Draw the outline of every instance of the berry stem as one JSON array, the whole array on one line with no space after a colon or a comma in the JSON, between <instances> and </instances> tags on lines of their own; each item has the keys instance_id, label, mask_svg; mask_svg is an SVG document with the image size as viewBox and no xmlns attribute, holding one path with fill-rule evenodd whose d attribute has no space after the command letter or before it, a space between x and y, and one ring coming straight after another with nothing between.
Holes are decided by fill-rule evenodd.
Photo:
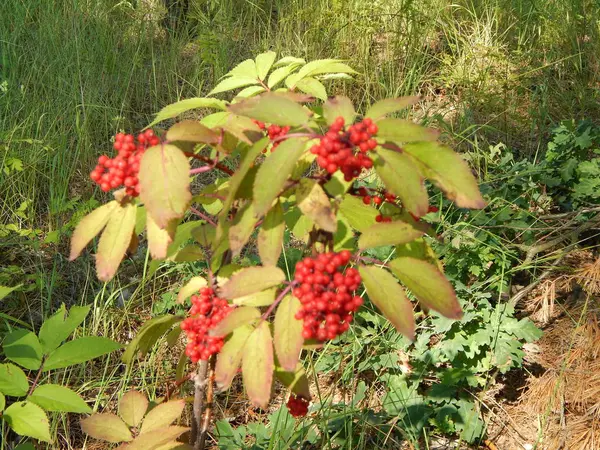
<instances>
[{"instance_id":1,"label":"berry stem","mask_svg":"<svg viewBox=\"0 0 600 450\"><path fill-rule=\"evenodd\" d=\"M213 169L214 167L209 165L208 166L198 167L200 168L195 168L190 170L189 175L195 175L200 173L204 173L209 171Z\"/></svg>"},{"instance_id":2,"label":"berry stem","mask_svg":"<svg viewBox=\"0 0 600 450\"><path fill-rule=\"evenodd\" d=\"M278 296L261 317L261 321L266 320L268 317L276 307L283 299L297 284L295 281L292 281L282 290Z\"/></svg>"},{"instance_id":3,"label":"berry stem","mask_svg":"<svg viewBox=\"0 0 600 450\"><path fill-rule=\"evenodd\" d=\"M217 223L215 222L209 217L205 214L193 207L189 207L190 211L199 217L204 220L211 225L215 227L217 226Z\"/></svg>"},{"instance_id":4,"label":"berry stem","mask_svg":"<svg viewBox=\"0 0 600 450\"><path fill-rule=\"evenodd\" d=\"M271 140L271 143L275 143L286 139L300 137L306 137L312 139L318 138L322 136L315 133L291 133L289 134L282 135L276 137Z\"/></svg>"},{"instance_id":5,"label":"berry stem","mask_svg":"<svg viewBox=\"0 0 600 450\"><path fill-rule=\"evenodd\" d=\"M209 164L227 174L231 176L234 174L234 171L225 166L224 165L213 160L212 159L202 155L189 152L184 152L185 156L199 160Z\"/></svg>"}]
</instances>

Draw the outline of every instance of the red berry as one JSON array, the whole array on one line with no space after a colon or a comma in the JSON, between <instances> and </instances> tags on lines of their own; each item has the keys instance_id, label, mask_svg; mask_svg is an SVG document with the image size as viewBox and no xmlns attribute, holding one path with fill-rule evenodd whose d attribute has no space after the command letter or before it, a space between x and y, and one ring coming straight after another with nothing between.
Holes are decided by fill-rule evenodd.
<instances>
[{"instance_id":1,"label":"red berry","mask_svg":"<svg viewBox=\"0 0 600 450\"><path fill-rule=\"evenodd\" d=\"M373 196L373 201L375 205L381 205L382 201L383 201L381 197L375 196L374 198Z\"/></svg>"},{"instance_id":2,"label":"red berry","mask_svg":"<svg viewBox=\"0 0 600 450\"><path fill-rule=\"evenodd\" d=\"M371 202L371 197L367 195L366 194L363 198L363 203L367 205L369 205Z\"/></svg>"}]
</instances>

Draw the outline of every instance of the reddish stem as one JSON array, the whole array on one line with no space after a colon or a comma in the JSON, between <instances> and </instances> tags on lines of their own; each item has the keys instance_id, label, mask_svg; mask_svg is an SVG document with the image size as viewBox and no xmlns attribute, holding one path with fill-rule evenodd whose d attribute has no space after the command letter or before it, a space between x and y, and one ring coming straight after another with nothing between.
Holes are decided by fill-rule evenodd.
<instances>
[{"instance_id":1,"label":"reddish stem","mask_svg":"<svg viewBox=\"0 0 600 450\"><path fill-rule=\"evenodd\" d=\"M215 227L217 226L217 223L215 222L209 217L205 214L193 207L190 207L190 211L199 217L204 220L211 225Z\"/></svg>"},{"instance_id":2,"label":"reddish stem","mask_svg":"<svg viewBox=\"0 0 600 450\"><path fill-rule=\"evenodd\" d=\"M289 133L291 134L287 134L279 136L271 140L271 143L275 143L284 140L291 138L302 137L309 137L307 138L313 139L321 137L321 136L315 133Z\"/></svg>"},{"instance_id":3,"label":"reddish stem","mask_svg":"<svg viewBox=\"0 0 600 450\"><path fill-rule=\"evenodd\" d=\"M184 152L185 156L199 160L209 164L214 167L231 176L235 173L235 172L222 164L213 160L212 159L202 155L189 152Z\"/></svg>"},{"instance_id":4,"label":"reddish stem","mask_svg":"<svg viewBox=\"0 0 600 450\"><path fill-rule=\"evenodd\" d=\"M287 285L285 289L281 292L275 300L272 305L269 306L269 307L261 317L261 321L266 319L276 307L283 299L297 284L294 280Z\"/></svg>"}]
</instances>

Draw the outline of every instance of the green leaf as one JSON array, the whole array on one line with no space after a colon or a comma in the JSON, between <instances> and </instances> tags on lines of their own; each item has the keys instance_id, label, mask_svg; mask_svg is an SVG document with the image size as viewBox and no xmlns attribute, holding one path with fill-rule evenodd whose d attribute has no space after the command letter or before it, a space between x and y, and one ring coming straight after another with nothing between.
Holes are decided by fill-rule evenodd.
<instances>
[{"instance_id":1,"label":"green leaf","mask_svg":"<svg viewBox=\"0 0 600 450\"><path fill-rule=\"evenodd\" d=\"M361 232L367 229L371 226L376 223L376 218L379 214L377 209L369 205L364 204L361 198L350 195L345 195L343 200L339 206L339 213L347 220L351 227Z\"/></svg>"},{"instance_id":2,"label":"green leaf","mask_svg":"<svg viewBox=\"0 0 600 450\"><path fill-rule=\"evenodd\" d=\"M276 297L277 288L272 288L259 292L255 293L245 296L236 298L232 300L232 303L239 306L253 306L257 307L262 306L267 306L271 305L274 301Z\"/></svg>"},{"instance_id":3,"label":"green leaf","mask_svg":"<svg viewBox=\"0 0 600 450\"><path fill-rule=\"evenodd\" d=\"M160 110L153 121L145 128L149 128L162 121L176 117L187 111L200 108L212 108L225 110L226 104L224 101L212 98L204 98L192 98L179 101L169 105Z\"/></svg>"},{"instance_id":4,"label":"green leaf","mask_svg":"<svg viewBox=\"0 0 600 450\"><path fill-rule=\"evenodd\" d=\"M428 213L429 201L428 194L424 184L424 179L418 167L413 161L411 157L400 151L395 151L379 148L374 158L374 167L376 172L384 182L388 191L400 198L404 207L417 217L421 217Z\"/></svg>"},{"instance_id":5,"label":"green leaf","mask_svg":"<svg viewBox=\"0 0 600 450\"><path fill-rule=\"evenodd\" d=\"M265 214L271 207L274 201L281 193L289 176L292 172L297 161L305 150L305 141L298 139L287 139L278 146L277 151L271 154L263 163L258 170L253 188L255 212L258 216Z\"/></svg>"},{"instance_id":6,"label":"green leaf","mask_svg":"<svg viewBox=\"0 0 600 450\"><path fill-rule=\"evenodd\" d=\"M254 208L252 203L249 202L241 208L237 213L229 229L229 243L233 258L238 256L243 248L246 244L254 231L257 220L255 216Z\"/></svg>"},{"instance_id":7,"label":"green leaf","mask_svg":"<svg viewBox=\"0 0 600 450\"><path fill-rule=\"evenodd\" d=\"M32 370L36 370L40 367L42 359L42 348L36 335L29 331L22 329L16 329L4 337L3 348L6 358L27 369Z\"/></svg>"},{"instance_id":8,"label":"green leaf","mask_svg":"<svg viewBox=\"0 0 600 450\"><path fill-rule=\"evenodd\" d=\"M189 431L190 428L178 426L170 426L161 428L142 434L127 445L126 450L163 450L165 445L175 440L185 432ZM178 443L183 446L184 444Z\"/></svg>"},{"instance_id":9,"label":"green leaf","mask_svg":"<svg viewBox=\"0 0 600 450\"><path fill-rule=\"evenodd\" d=\"M42 324L39 334L39 338L42 348L44 354L47 354L54 350L84 321L90 310L91 306L71 306L67 317L64 303L59 310Z\"/></svg>"},{"instance_id":10,"label":"green leaf","mask_svg":"<svg viewBox=\"0 0 600 450\"><path fill-rule=\"evenodd\" d=\"M224 390L229 388L233 379L235 376L241 363L246 343L254 328L248 325L244 325L235 329L218 354L215 369L215 380L220 390Z\"/></svg>"},{"instance_id":11,"label":"green leaf","mask_svg":"<svg viewBox=\"0 0 600 450\"><path fill-rule=\"evenodd\" d=\"M122 361L126 364L130 364L133 358L139 350L144 356L160 338L177 323L183 320L179 317L167 314L163 316L157 317L147 321L142 326L133 340L128 345L122 357Z\"/></svg>"},{"instance_id":12,"label":"green leaf","mask_svg":"<svg viewBox=\"0 0 600 450\"><path fill-rule=\"evenodd\" d=\"M28 442L27 443L21 444L15 447L14 450L36 450L36 449L33 444L32 444Z\"/></svg>"},{"instance_id":13,"label":"green leaf","mask_svg":"<svg viewBox=\"0 0 600 450\"><path fill-rule=\"evenodd\" d=\"M346 181L342 172L338 170L332 174L331 179L324 184L323 186L325 190L330 196L335 197L339 197L345 194L352 185L354 181Z\"/></svg>"},{"instance_id":14,"label":"green leaf","mask_svg":"<svg viewBox=\"0 0 600 450\"><path fill-rule=\"evenodd\" d=\"M271 51L260 54L256 58L256 69L259 80L264 80L266 77L274 62L276 57L276 52Z\"/></svg>"},{"instance_id":15,"label":"green leaf","mask_svg":"<svg viewBox=\"0 0 600 450\"><path fill-rule=\"evenodd\" d=\"M219 134L197 121L193 120L186 120L175 124L166 132L166 139L171 142L176 141L182 141L198 143L213 144L217 143L219 138Z\"/></svg>"},{"instance_id":16,"label":"green leaf","mask_svg":"<svg viewBox=\"0 0 600 450\"><path fill-rule=\"evenodd\" d=\"M249 117L260 121L283 126L299 126L308 122L310 111L304 108L288 96L273 92L269 92L262 95L250 98L229 106L230 111L236 114Z\"/></svg>"},{"instance_id":17,"label":"green leaf","mask_svg":"<svg viewBox=\"0 0 600 450\"><path fill-rule=\"evenodd\" d=\"M43 410L38 406L27 401L12 403L3 413L2 417L8 424L13 431L19 435L31 437L46 442L51 442L48 418Z\"/></svg>"},{"instance_id":18,"label":"green leaf","mask_svg":"<svg viewBox=\"0 0 600 450\"><path fill-rule=\"evenodd\" d=\"M138 176L141 190L140 198L144 203L148 212L160 228L166 228L171 220L182 218L186 211L192 196L190 192L190 180L189 176L190 166L188 159L180 149L172 145L160 145L149 148L142 157Z\"/></svg>"},{"instance_id":19,"label":"green leaf","mask_svg":"<svg viewBox=\"0 0 600 450\"><path fill-rule=\"evenodd\" d=\"M408 144L403 147L405 151L422 164L424 175L435 183L446 195L449 199L453 201L460 207L478 209L483 208L487 205L480 193L477 182L466 162L456 153L449 148L440 144L432 142L419 142L421 143Z\"/></svg>"},{"instance_id":20,"label":"green leaf","mask_svg":"<svg viewBox=\"0 0 600 450\"><path fill-rule=\"evenodd\" d=\"M120 205L117 201L112 201L96 209L82 219L78 224L75 229L71 239L71 246L69 260L72 261L78 257L82 251L95 236L99 234L108 222L110 217L114 211L118 209Z\"/></svg>"},{"instance_id":21,"label":"green leaf","mask_svg":"<svg viewBox=\"0 0 600 450\"><path fill-rule=\"evenodd\" d=\"M121 345L107 338L95 336L88 336L67 342L59 347L48 356L43 369L45 371L67 367L76 364L82 363L112 352L121 348Z\"/></svg>"},{"instance_id":22,"label":"green leaf","mask_svg":"<svg viewBox=\"0 0 600 450\"><path fill-rule=\"evenodd\" d=\"M224 92L251 85L256 85L260 82L255 78L248 77L242 76L232 76L224 79L220 82L210 91L208 95L213 95Z\"/></svg>"},{"instance_id":23,"label":"green leaf","mask_svg":"<svg viewBox=\"0 0 600 450\"><path fill-rule=\"evenodd\" d=\"M323 106L323 115L328 125L331 125L337 117L344 117L346 127L353 124L356 114L352 101L348 97L342 96L337 96L327 100Z\"/></svg>"},{"instance_id":24,"label":"green leaf","mask_svg":"<svg viewBox=\"0 0 600 450\"><path fill-rule=\"evenodd\" d=\"M288 295L282 300L277 309L274 321L274 342L275 350L279 363L284 370L288 371L292 371L296 368L304 340L302 335L303 327L303 321L295 318L296 313L300 310L302 305L298 299L292 295Z\"/></svg>"},{"instance_id":25,"label":"green leaf","mask_svg":"<svg viewBox=\"0 0 600 450\"><path fill-rule=\"evenodd\" d=\"M0 364L0 392L9 396L18 397L26 395L28 391L29 385L27 377L21 368L15 365L10 363Z\"/></svg>"},{"instance_id":26,"label":"green leaf","mask_svg":"<svg viewBox=\"0 0 600 450\"><path fill-rule=\"evenodd\" d=\"M182 304L186 299L195 294L199 292L199 290L207 286L207 281L203 278L198 276L190 279L179 291L177 299L177 303Z\"/></svg>"},{"instance_id":27,"label":"green leaf","mask_svg":"<svg viewBox=\"0 0 600 450\"><path fill-rule=\"evenodd\" d=\"M119 402L119 415L128 426L133 427L138 427L148 408L149 403L146 396L137 391L132 390L125 393Z\"/></svg>"},{"instance_id":28,"label":"green leaf","mask_svg":"<svg viewBox=\"0 0 600 450\"><path fill-rule=\"evenodd\" d=\"M474 443L481 438L485 429L485 423L482 421L474 403L464 401L459 408L459 414L461 418L460 422L462 431L459 437L469 443Z\"/></svg>"},{"instance_id":29,"label":"green leaf","mask_svg":"<svg viewBox=\"0 0 600 450\"><path fill-rule=\"evenodd\" d=\"M446 317L456 319L462 318L462 311L453 288L442 272L439 271L437 267L421 259L409 257L400 257L390 262L389 266L392 271L426 308L434 309Z\"/></svg>"},{"instance_id":30,"label":"green leaf","mask_svg":"<svg viewBox=\"0 0 600 450\"><path fill-rule=\"evenodd\" d=\"M126 424L116 415L109 413L104 413L100 414L95 414L89 417L82 419L80 423L83 432L94 438L114 443L129 442L133 440L133 438Z\"/></svg>"},{"instance_id":31,"label":"green leaf","mask_svg":"<svg viewBox=\"0 0 600 450\"><path fill-rule=\"evenodd\" d=\"M435 141L439 136L439 131L432 129L423 127L407 120L390 118L380 120L377 124L379 130L377 134L377 138L378 142L389 141L399 144L418 141Z\"/></svg>"},{"instance_id":32,"label":"green leaf","mask_svg":"<svg viewBox=\"0 0 600 450\"><path fill-rule=\"evenodd\" d=\"M277 202L273 208L268 212L264 219L259 231L257 241L258 252L263 266L276 266L282 251L283 239L284 238L285 224L283 218L283 210L280 202Z\"/></svg>"},{"instance_id":33,"label":"green leaf","mask_svg":"<svg viewBox=\"0 0 600 450\"><path fill-rule=\"evenodd\" d=\"M321 82L316 79L311 77L309 77L299 80L296 84L296 88L305 93L320 99L324 101L327 100L327 94L325 86Z\"/></svg>"},{"instance_id":34,"label":"green leaf","mask_svg":"<svg viewBox=\"0 0 600 450\"><path fill-rule=\"evenodd\" d=\"M286 66L280 67L273 71L270 75L267 82L267 86L271 89L286 78L289 75L301 65L299 64L291 64Z\"/></svg>"},{"instance_id":35,"label":"green leaf","mask_svg":"<svg viewBox=\"0 0 600 450\"><path fill-rule=\"evenodd\" d=\"M136 206L132 203L128 203L123 206L121 206L112 213L99 241L96 257L96 269L98 278L102 281L108 282L113 278L120 264L126 253L132 238L136 220Z\"/></svg>"},{"instance_id":36,"label":"green leaf","mask_svg":"<svg viewBox=\"0 0 600 450\"><path fill-rule=\"evenodd\" d=\"M370 299L380 310L387 319L394 325L397 330L411 340L414 340L415 330L415 325L413 309L402 288L397 281L390 273L383 269L375 266L360 266L359 270L362 280Z\"/></svg>"},{"instance_id":37,"label":"green leaf","mask_svg":"<svg viewBox=\"0 0 600 450\"><path fill-rule=\"evenodd\" d=\"M240 99L252 97L256 95L266 91L264 87L260 86L250 86L246 88L245 88L236 94L235 99Z\"/></svg>"},{"instance_id":38,"label":"green leaf","mask_svg":"<svg viewBox=\"0 0 600 450\"><path fill-rule=\"evenodd\" d=\"M246 341L242 362L242 373L244 385L248 396L250 400L254 405L263 409L267 408L270 398L274 366L273 353L273 346L268 323L262 320Z\"/></svg>"},{"instance_id":39,"label":"green leaf","mask_svg":"<svg viewBox=\"0 0 600 450\"><path fill-rule=\"evenodd\" d=\"M140 433L145 434L164 427L167 427L180 417L185 407L185 399L179 399L162 403L153 408L146 416L143 421Z\"/></svg>"},{"instance_id":40,"label":"green leaf","mask_svg":"<svg viewBox=\"0 0 600 450\"><path fill-rule=\"evenodd\" d=\"M312 61L305 65L298 73L298 80L299 80L307 76L313 76L321 74L336 73L357 73L347 65L335 59L323 59Z\"/></svg>"},{"instance_id":41,"label":"green leaf","mask_svg":"<svg viewBox=\"0 0 600 450\"><path fill-rule=\"evenodd\" d=\"M315 180L303 178L296 189L296 194L297 204L301 211L313 221L317 224L319 228L332 233L337 230L337 220L332 208L329 199L318 182Z\"/></svg>"},{"instance_id":42,"label":"green leaf","mask_svg":"<svg viewBox=\"0 0 600 450\"><path fill-rule=\"evenodd\" d=\"M6 400L4 394L3 395L0 391L0 414L3 410L4 411L6 404Z\"/></svg>"},{"instance_id":43,"label":"green leaf","mask_svg":"<svg viewBox=\"0 0 600 450\"><path fill-rule=\"evenodd\" d=\"M285 56L287 57L283 57L276 62L273 67L279 67L285 65L295 64L302 65L306 64L306 62L304 59L291 56Z\"/></svg>"},{"instance_id":44,"label":"green leaf","mask_svg":"<svg viewBox=\"0 0 600 450\"><path fill-rule=\"evenodd\" d=\"M379 101L371 105L366 112L365 117L373 119L374 121L378 121L387 115L404 109L420 101L420 97L416 96L406 96L408 97L390 98Z\"/></svg>"},{"instance_id":45,"label":"green leaf","mask_svg":"<svg viewBox=\"0 0 600 450\"><path fill-rule=\"evenodd\" d=\"M12 292L21 287L23 285L21 284L18 285L13 287L9 287L0 285L0 300L1 300L7 296Z\"/></svg>"},{"instance_id":46,"label":"green leaf","mask_svg":"<svg viewBox=\"0 0 600 450\"><path fill-rule=\"evenodd\" d=\"M299 362L295 369L291 371L286 371L282 368L276 365L275 371L275 375L282 384L292 392L298 396L301 396L308 400L312 399L311 398L309 384L305 370Z\"/></svg>"},{"instance_id":47,"label":"green leaf","mask_svg":"<svg viewBox=\"0 0 600 450\"><path fill-rule=\"evenodd\" d=\"M408 223L398 221L394 221L389 223L377 223L364 230L358 241L359 249L363 250L369 248L387 245L394 245L407 243L422 236L424 231Z\"/></svg>"},{"instance_id":48,"label":"green leaf","mask_svg":"<svg viewBox=\"0 0 600 450\"><path fill-rule=\"evenodd\" d=\"M199 246L192 244L190 244L179 250L172 260L176 262L195 262L201 260L205 260L206 256L203 250Z\"/></svg>"},{"instance_id":49,"label":"green leaf","mask_svg":"<svg viewBox=\"0 0 600 450\"><path fill-rule=\"evenodd\" d=\"M248 306L243 306L234 309L210 331L210 335L215 336L226 336L234 330L241 326L248 324L255 321L261 317L261 313L257 308Z\"/></svg>"},{"instance_id":50,"label":"green leaf","mask_svg":"<svg viewBox=\"0 0 600 450\"><path fill-rule=\"evenodd\" d=\"M255 61L251 59L246 59L234 67L227 75L232 76L252 78L257 79L258 75Z\"/></svg>"},{"instance_id":51,"label":"green leaf","mask_svg":"<svg viewBox=\"0 0 600 450\"><path fill-rule=\"evenodd\" d=\"M150 214L147 213L146 225L147 231L148 248L153 259L163 259L167 257L169 247L172 242L176 232L177 220L170 221L167 227L163 229L158 226Z\"/></svg>"},{"instance_id":52,"label":"green leaf","mask_svg":"<svg viewBox=\"0 0 600 450\"><path fill-rule=\"evenodd\" d=\"M54 384L46 384L37 387L34 391L28 398L29 401L41 407L47 411L71 412L76 413L91 413L92 410L78 394L66 387Z\"/></svg>"},{"instance_id":53,"label":"green leaf","mask_svg":"<svg viewBox=\"0 0 600 450\"><path fill-rule=\"evenodd\" d=\"M282 270L276 267L249 267L236 272L221 289L221 294L224 298L233 299L249 295L280 284L284 281L286 277Z\"/></svg>"}]
</instances>

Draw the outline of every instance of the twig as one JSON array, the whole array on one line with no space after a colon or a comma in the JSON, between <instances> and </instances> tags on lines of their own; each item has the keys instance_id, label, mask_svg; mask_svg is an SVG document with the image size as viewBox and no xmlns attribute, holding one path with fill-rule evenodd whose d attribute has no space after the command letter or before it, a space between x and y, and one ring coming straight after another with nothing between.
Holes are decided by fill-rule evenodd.
<instances>
[{"instance_id":1,"label":"twig","mask_svg":"<svg viewBox=\"0 0 600 450\"><path fill-rule=\"evenodd\" d=\"M235 172L222 164L207 157L202 155L189 152L184 152L185 156L199 160L209 164L227 174L232 176Z\"/></svg>"},{"instance_id":2,"label":"twig","mask_svg":"<svg viewBox=\"0 0 600 450\"><path fill-rule=\"evenodd\" d=\"M44 367L45 359L42 359L41 363L35 378L33 382L27 395L30 396L33 392L39 380Z\"/></svg>"},{"instance_id":3,"label":"twig","mask_svg":"<svg viewBox=\"0 0 600 450\"><path fill-rule=\"evenodd\" d=\"M206 438L210 424L212 413L214 391L215 369L216 360L215 355L211 355L209 362L209 374L207 382L208 382L205 408L203 421L197 441L195 449L200 450L204 450Z\"/></svg>"},{"instance_id":4,"label":"twig","mask_svg":"<svg viewBox=\"0 0 600 450\"><path fill-rule=\"evenodd\" d=\"M542 220L557 219L572 216L577 216L581 214L592 212L596 212L600 211L600 207L592 207L590 208L584 208L579 210L562 213L544 215L537 217Z\"/></svg>"},{"instance_id":5,"label":"twig","mask_svg":"<svg viewBox=\"0 0 600 450\"><path fill-rule=\"evenodd\" d=\"M187 381L191 380L194 376L194 375L193 371L184 377L178 380L175 380L174 385L169 388L168 388L165 396L167 400L168 401L174 391Z\"/></svg>"},{"instance_id":6,"label":"twig","mask_svg":"<svg viewBox=\"0 0 600 450\"><path fill-rule=\"evenodd\" d=\"M190 211L199 217L204 220L211 225L215 227L217 226L216 222L215 222L209 217L205 214L193 207L190 207Z\"/></svg>"},{"instance_id":7,"label":"twig","mask_svg":"<svg viewBox=\"0 0 600 450\"><path fill-rule=\"evenodd\" d=\"M297 284L296 282L290 282L286 287L278 296L261 317L261 321L266 320L267 318L275 308L282 300Z\"/></svg>"},{"instance_id":8,"label":"twig","mask_svg":"<svg viewBox=\"0 0 600 450\"><path fill-rule=\"evenodd\" d=\"M305 137L310 139L314 139L322 136L318 135L320 134L312 133L291 133L279 136L278 136L272 139L271 138L271 143L275 143L284 140L291 138L301 137Z\"/></svg>"},{"instance_id":9,"label":"twig","mask_svg":"<svg viewBox=\"0 0 600 450\"><path fill-rule=\"evenodd\" d=\"M204 406L204 395L207 383L206 374L207 376L208 361L200 361L194 379L195 386L194 393L193 414L190 438L190 444L196 450L199 448L196 446L199 436L199 432L202 422L202 413Z\"/></svg>"}]
</instances>

